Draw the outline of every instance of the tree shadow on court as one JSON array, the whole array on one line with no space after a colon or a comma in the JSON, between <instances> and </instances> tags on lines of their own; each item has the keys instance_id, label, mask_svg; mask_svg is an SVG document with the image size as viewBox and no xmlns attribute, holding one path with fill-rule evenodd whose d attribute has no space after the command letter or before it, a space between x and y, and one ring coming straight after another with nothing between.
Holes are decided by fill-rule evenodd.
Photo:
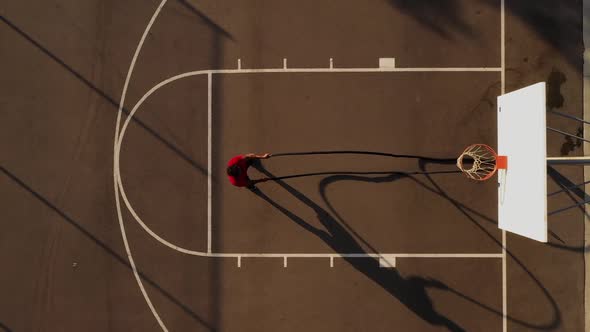
<instances>
[{"instance_id":1,"label":"tree shadow on court","mask_svg":"<svg viewBox=\"0 0 590 332\"><path fill-rule=\"evenodd\" d=\"M11 180L33 196L36 199L59 216L67 223L73 227L88 239L95 243L98 247L102 249L119 263L131 270L133 270L126 257L121 256L113 249L85 228L77 221L60 209L45 197L26 184L22 180L2 166L0 166L0 172L4 173ZM138 269L138 273L140 278L160 293L165 298L180 309L197 323L208 331L215 331L217 329L189 308L189 306L183 303L173 295L158 284L144 273ZM0 322L0 327L4 327Z\"/></svg>"},{"instance_id":2,"label":"tree shadow on court","mask_svg":"<svg viewBox=\"0 0 590 332\"><path fill-rule=\"evenodd\" d=\"M461 6L459 0L388 0L390 6L410 16L421 24L445 39L452 39L452 33L456 31L471 38L476 37L472 28L461 16Z\"/></svg>"},{"instance_id":3,"label":"tree shadow on court","mask_svg":"<svg viewBox=\"0 0 590 332\"><path fill-rule=\"evenodd\" d=\"M459 325L435 310L433 303L426 291L427 288L447 288L440 281L433 279L416 276L403 277L394 269L385 269L380 267L378 259L372 258L362 258L342 257L352 266L371 280L380 286L422 319L433 325L446 327L450 331L456 332L465 331ZM280 179L274 181L299 200L315 211L317 218L325 229L316 228L299 216L279 204L259 189L252 190L256 195L270 204L294 222L322 240L337 253L345 253L366 254L365 250L345 228L327 211L297 190ZM406 174L399 172L392 172L382 180L390 182L405 178ZM277 178L259 163L255 163L254 167L267 176L273 178Z\"/></svg>"},{"instance_id":4,"label":"tree shadow on court","mask_svg":"<svg viewBox=\"0 0 590 332\"><path fill-rule=\"evenodd\" d=\"M517 17L536 33L538 37L544 40L556 50L572 65L580 72L583 70L583 54L584 50L582 29L583 21L583 2L580 0L556 1L552 0L537 0L535 1L505 1L506 13ZM500 10L500 1L495 1L481 0L486 3L492 5Z\"/></svg>"},{"instance_id":5,"label":"tree shadow on court","mask_svg":"<svg viewBox=\"0 0 590 332\"><path fill-rule=\"evenodd\" d=\"M584 47L582 36L583 4L581 0L560 1L550 0L539 0L535 1L504 1L506 15L516 16L541 38L559 52L568 62L576 67L578 71L582 71ZM462 16L470 14L463 12L462 1L454 0L388 0L389 5L394 8L410 16L420 23L444 38L451 39L452 33L457 32L470 37L474 37L473 29ZM498 0L479 0L484 4L500 11L502 2ZM507 39L508 44L512 41Z\"/></svg>"},{"instance_id":6,"label":"tree shadow on court","mask_svg":"<svg viewBox=\"0 0 590 332\"><path fill-rule=\"evenodd\" d=\"M526 1L505 1L505 14L517 17L533 31L540 38L544 40L562 55L570 64L574 65L580 73L583 68L583 56L584 48L582 35L583 9L583 2L579 0L562 1L548 0ZM473 38L473 29L462 16L470 14L463 11L463 1L453 0L388 0L390 6L410 16L420 23L444 38L451 39L452 33L457 32ZM479 0L479 2L494 8L499 12L501 8L501 0ZM507 37L507 43L511 42L510 37Z\"/></svg>"}]
</instances>

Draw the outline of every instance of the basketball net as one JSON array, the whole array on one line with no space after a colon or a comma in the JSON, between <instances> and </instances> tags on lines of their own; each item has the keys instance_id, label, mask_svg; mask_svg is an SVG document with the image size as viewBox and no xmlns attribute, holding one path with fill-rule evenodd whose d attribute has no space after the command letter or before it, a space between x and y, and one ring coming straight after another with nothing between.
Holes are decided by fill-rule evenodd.
<instances>
[{"instance_id":1,"label":"basketball net","mask_svg":"<svg viewBox=\"0 0 590 332\"><path fill-rule=\"evenodd\" d=\"M506 170L507 166L507 160L506 156L498 156L496 152L489 146L485 144L474 144L467 147L457 159L457 167L469 178L478 181L484 181L490 179L498 169Z\"/></svg>"}]
</instances>

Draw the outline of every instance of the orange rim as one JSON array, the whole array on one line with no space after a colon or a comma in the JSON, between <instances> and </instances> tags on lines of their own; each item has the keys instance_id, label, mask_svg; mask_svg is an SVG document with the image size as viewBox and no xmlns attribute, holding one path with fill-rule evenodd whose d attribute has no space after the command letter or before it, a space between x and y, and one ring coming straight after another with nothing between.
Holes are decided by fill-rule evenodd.
<instances>
[{"instance_id":1,"label":"orange rim","mask_svg":"<svg viewBox=\"0 0 590 332\"><path fill-rule=\"evenodd\" d=\"M457 167L469 178L478 181L484 181L490 179L496 172L498 168L497 162L498 156L494 149L485 144L473 144L464 149L463 153L457 158ZM473 164L471 168L465 168L463 164L464 156L473 159Z\"/></svg>"}]
</instances>

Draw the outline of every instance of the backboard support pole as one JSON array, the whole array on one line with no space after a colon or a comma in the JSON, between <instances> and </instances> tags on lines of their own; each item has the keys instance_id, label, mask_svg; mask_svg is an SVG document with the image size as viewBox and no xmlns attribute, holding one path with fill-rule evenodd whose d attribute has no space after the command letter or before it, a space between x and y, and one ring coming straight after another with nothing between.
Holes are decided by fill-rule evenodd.
<instances>
[{"instance_id":1,"label":"backboard support pole","mask_svg":"<svg viewBox=\"0 0 590 332\"><path fill-rule=\"evenodd\" d=\"M578 156L574 157L550 157L546 158L547 160L547 164L552 165L590 165L590 156Z\"/></svg>"}]
</instances>

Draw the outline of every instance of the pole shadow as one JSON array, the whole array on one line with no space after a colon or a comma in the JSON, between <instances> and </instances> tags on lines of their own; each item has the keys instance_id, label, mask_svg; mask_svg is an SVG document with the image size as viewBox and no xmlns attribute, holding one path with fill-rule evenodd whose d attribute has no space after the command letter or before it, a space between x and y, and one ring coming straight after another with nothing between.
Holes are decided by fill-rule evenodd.
<instances>
[{"instance_id":1,"label":"pole shadow","mask_svg":"<svg viewBox=\"0 0 590 332\"><path fill-rule=\"evenodd\" d=\"M232 41L236 41L235 40L232 35L226 30L218 24L192 3L194 1L188 0L177 0L178 4L179 3L190 12L193 14L210 27L215 32Z\"/></svg>"},{"instance_id":2,"label":"pole shadow","mask_svg":"<svg viewBox=\"0 0 590 332\"><path fill-rule=\"evenodd\" d=\"M33 45L77 79L87 87L110 104L113 111L117 112L120 104L112 97L89 80L46 48L9 20L7 18L0 15L0 19L9 27ZM165 138L159 133L141 120L136 115L130 120L136 124L180 158L202 174L207 174L207 169L198 163L185 152L173 143ZM127 116L129 116L130 112L127 108L122 107L122 112Z\"/></svg>"},{"instance_id":3,"label":"pole shadow","mask_svg":"<svg viewBox=\"0 0 590 332\"><path fill-rule=\"evenodd\" d=\"M26 184L22 180L2 166L0 166L0 171L6 175L10 179L40 202L59 216L67 223L72 226L88 239L95 243L98 247L102 249L116 261L132 271L132 268L126 257L121 256L113 249L85 228L77 221L60 209L45 197ZM192 310L189 306L183 303L173 295L157 283L144 273L138 269L138 273L142 280L146 282L161 294L165 298L180 309L197 323L203 327L208 331L215 332L216 328L206 321Z\"/></svg>"},{"instance_id":4,"label":"pole shadow","mask_svg":"<svg viewBox=\"0 0 590 332\"><path fill-rule=\"evenodd\" d=\"M578 197L581 201L586 202L590 201L590 196L581 188L575 184L565 176L558 171L552 166L548 166L547 171L548 175L558 184L566 195L571 198L574 203L578 203L578 200L574 196ZM579 206L572 206L572 208L576 207L579 208L582 213L586 214L583 204Z\"/></svg>"}]
</instances>

